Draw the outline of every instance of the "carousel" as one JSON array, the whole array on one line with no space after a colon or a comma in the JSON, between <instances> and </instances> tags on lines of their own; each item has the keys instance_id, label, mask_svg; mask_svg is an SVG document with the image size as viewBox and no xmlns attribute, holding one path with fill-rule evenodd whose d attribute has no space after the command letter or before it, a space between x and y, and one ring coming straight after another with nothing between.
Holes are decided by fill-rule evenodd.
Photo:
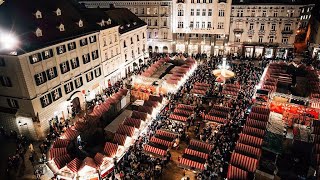
<instances>
[{"instance_id":1,"label":"carousel","mask_svg":"<svg viewBox=\"0 0 320 180\"><path fill-rule=\"evenodd\" d=\"M219 65L218 68L220 68L212 71L214 72L212 72L215 76L217 81L220 82L225 83L226 80L234 77L235 75L235 73L227 69L231 68L229 67L231 66L227 65L226 58L223 58L222 65Z\"/></svg>"}]
</instances>

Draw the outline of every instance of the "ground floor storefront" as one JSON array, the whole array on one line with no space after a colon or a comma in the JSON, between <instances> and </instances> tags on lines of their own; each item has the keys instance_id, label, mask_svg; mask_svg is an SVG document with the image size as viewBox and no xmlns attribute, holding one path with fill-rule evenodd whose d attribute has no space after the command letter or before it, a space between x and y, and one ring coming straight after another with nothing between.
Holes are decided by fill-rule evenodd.
<instances>
[{"instance_id":1,"label":"ground floor storefront","mask_svg":"<svg viewBox=\"0 0 320 180\"><path fill-rule=\"evenodd\" d=\"M278 46L274 45L272 46L254 45L242 45L241 48L238 49L243 56L250 57L263 57L269 59L275 58L280 59L287 59L287 58L292 56L293 54L293 47L289 46Z\"/></svg>"}]
</instances>

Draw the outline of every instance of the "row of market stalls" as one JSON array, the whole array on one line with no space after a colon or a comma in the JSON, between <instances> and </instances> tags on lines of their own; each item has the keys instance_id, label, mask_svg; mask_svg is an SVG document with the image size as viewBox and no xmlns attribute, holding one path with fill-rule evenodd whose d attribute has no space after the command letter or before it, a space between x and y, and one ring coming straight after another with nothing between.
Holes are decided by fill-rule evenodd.
<instances>
[{"instance_id":1,"label":"row of market stalls","mask_svg":"<svg viewBox=\"0 0 320 180\"><path fill-rule=\"evenodd\" d=\"M193 87L190 92L197 95L205 96L209 90L210 88L210 84L197 82L195 83L194 83Z\"/></svg>"},{"instance_id":2,"label":"row of market stalls","mask_svg":"<svg viewBox=\"0 0 320 180\"><path fill-rule=\"evenodd\" d=\"M140 75L133 77L133 85L131 93L133 101L136 100L147 100L150 95L155 94L165 94L169 92L175 92L179 88L194 71L197 65L196 60L189 58L185 60L180 60L181 64L179 64L177 60L175 67L172 63L167 62L171 59L161 59L154 64L150 66L147 70Z\"/></svg>"},{"instance_id":3,"label":"row of market stalls","mask_svg":"<svg viewBox=\"0 0 320 180\"><path fill-rule=\"evenodd\" d=\"M223 90L222 89L222 94L227 95L234 96L232 97L237 97L239 92L241 88L242 87L238 84L225 84Z\"/></svg>"},{"instance_id":4,"label":"row of market stalls","mask_svg":"<svg viewBox=\"0 0 320 180\"><path fill-rule=\"evenodd\" d=\"M269 113L270 113L269 109L262 107L258 107L256 106L252 108L251 112L248 117L241 133L235 147L234 151L231 156L231 161L230 159L228 170L227 179L234 180L240 180L253 179L255 172L258 168L261 155L262 155L262 146L266 132L268 120L269 120Z\"/></svg>"},{"instance_id":5,"label":"row of market stalls","mask_svg":"<svg viewBox=\"0 0 320 180\"><path fill-rule=\"evenodd\" d=\"M83 152L87 151L79 144L79 137L81 142L80 134L85 129L97 125L99 120L98 119L103 117L104 114L112 110L112 113L118 113L121 109L121 108L126 106L126 99L124 99L128 91L121 90L104 103L93 109L92 113L83 118L78 120L75 125L69 128L58 138L54 141L49 151L49 165L53 172L57 174L60 179L97 179L100 177L105 178L111 171L112 173L115 161L120 161L121 159L128 149L135 141L141 132L146 130L147 125L151 122L152 115L160 109L163 105L163 97L157 96L150 96L149 100L144 103L138 110L132 112L130 116L125 118L121 124L117 128L111 141L105 142L103 150L98 152L94 156L80 157L78 153L74 153L74 150Z\"/></svg>"}]
</instances>

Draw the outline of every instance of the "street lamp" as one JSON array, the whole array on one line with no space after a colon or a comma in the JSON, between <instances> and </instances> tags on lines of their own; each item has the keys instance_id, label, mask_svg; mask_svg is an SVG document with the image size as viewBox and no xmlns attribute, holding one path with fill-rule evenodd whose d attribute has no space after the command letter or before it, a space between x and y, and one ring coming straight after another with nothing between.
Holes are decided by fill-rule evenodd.
<instances>
[{"instance_id":1,"label":"street lamp","mask_svg":"<svg viewBox=\"0 0 320 180\"><path fill-rule=\"evenodd\" d=\"M16 36L12 33L11 32L9 33L2 31L0 31L0 47L1 47L0 49L11 50L13 50L18 44L18 40Z\"/></svg>"}]
</instances>

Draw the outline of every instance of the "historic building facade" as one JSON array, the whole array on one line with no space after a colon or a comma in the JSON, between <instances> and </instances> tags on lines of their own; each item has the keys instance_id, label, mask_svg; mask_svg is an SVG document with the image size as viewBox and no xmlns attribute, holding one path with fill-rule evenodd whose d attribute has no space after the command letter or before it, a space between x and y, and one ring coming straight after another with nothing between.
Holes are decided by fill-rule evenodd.
<instances>
[{"instance_id":1,"label":"historic building facade","mask_svg":"<svg viewBox=\"0 0 320 180\"><path fill-rule=\"evenodd\" d=\"M121 8L127 8L141 19L147 23L148 27L147 31L148 45L148 51L153 52L173 52L172 45L172 5L173 1L169 0L124 0L116 1L118 0L96 1L91 1L81 0L78 2L84 4L88 8L108 8L113 6Z\"/></svg>"},{"instance_id":2,"label":"historic building facade","mask_svg":"<svg viewBox=\"0 0 320 180\"><path fill-rule=\"evenodd\" d=\"M50 3L45 6L41 6L41 2L31 4L22 11L12 11L16 6L17 1L6 2L0 6L0 11L10 11L24 18L19 22L14 22L17 26L14 30L19 42L17 46L11 49L0 49L0 125L24 134L34 139L44 138L49 127L50 120L55 119L68 118L73 112L84 108L86 99L92 98L115 81L124 77L137 66L143 63L147 41L146 34L146 24L126 9L112 9L103 11L77 9L75 5L67 3L62 0L57 0L54 5ZM4 19L8 16L0 18L8 31L13 21ZM30 27L25 28L23 21L34 22ZM49 18L52 22L59 18L58 25L48 22ZM127 49L122 46L124 41L128 41ZM126 14L126 16L115 16L118 14ZM38 22L46 23L46 26ZM130 50L130 56L126 57Z\"/></svg>"},{"instance_id":3,"label":"historic building facade","mask_svg":"<svg viewBox=\"0 0 320 180\"><path fill-rule=\"evenodd\" d=\"M263 3L255 2L246 3L242 0L234 0L233 2L231 14L230 37L229 42L231 47L231 52L241 54L250 57L256 57L263 56L267 58L285 58L293 52L296 33L299 26L301 11L303 5L299 4L295 1L281 1L277 3L271 1Z\"/></svg>"},{"instance_id":4,"label":"historic building facade","mask_svg":"<svg viewBox=\"0 0 320 180\"><path fill-rule=\"evenodd\" d=\"M231 0L178 0L173 2L173 14L172 12L173 20L172 26L173 38L173 48L176 52L180 52L192 54L201 53L212 54L216 55L224 53L229 37L230 11L231 13Z\"/></svg>"}]
</instances>

